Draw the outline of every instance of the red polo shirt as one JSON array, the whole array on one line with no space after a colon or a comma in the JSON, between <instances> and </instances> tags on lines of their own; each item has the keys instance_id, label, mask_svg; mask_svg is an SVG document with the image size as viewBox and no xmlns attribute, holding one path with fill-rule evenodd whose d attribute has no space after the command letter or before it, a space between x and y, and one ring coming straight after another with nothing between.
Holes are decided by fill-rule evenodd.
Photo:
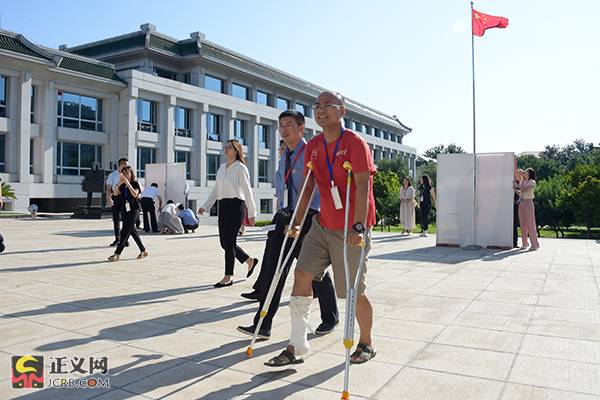
<instances>
[{"instance_id":1,"label":"red polo shirt","mask_svg":"<svg viewBox=\"0 0 600 400\"><path fill-rule=\"evenodd\" d=\"M373 193L373 179L376 169L369 146L363 138L347 128L339 141L338 149L334 159L335 141L326 145L330 162L332 162L334 183L337 187L344 207L338 210L335 207L330 187L330 175L324 149L325 138L322 133L310 140L306 146L305 155L305 164L310 160L313 165L313 171L319 191L321 203L320 208L320 222L323 227L333 230L343 230L344 226L346 191L347 185L346 180L347 172L342 166L345 161L350 161L354 174L369 172L370 174L367 227L371 227L376 223L375 204ZM356 190L355 183L352 179L350 197L349 230L354 223L364 221L355 221L354 211ZM308 172L305 166L305 175Z\"/></svg>"}]
</instances>

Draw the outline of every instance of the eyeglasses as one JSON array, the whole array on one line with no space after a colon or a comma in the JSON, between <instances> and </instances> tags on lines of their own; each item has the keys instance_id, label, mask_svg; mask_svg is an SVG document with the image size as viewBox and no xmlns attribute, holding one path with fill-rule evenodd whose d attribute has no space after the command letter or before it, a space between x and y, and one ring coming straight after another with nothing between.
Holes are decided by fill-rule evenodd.
<instances>
[{"instance_id":1,"label":"eyeglasses","mask_svg":"<svg viewBox=\"0 0 600 400\"><path fill-rule=\"evenodd\" d=\"M317 103L312 106L313 111L317 111L320 109L325 111L329 111L334 109L338 109L338 110L343 108L343 106L337 104L327 103L323 104Z\"/></svg>"},{"instance_id":2,"label":"eyeglasses","mask_svg":"<svg viewBox=\"0 0 600 400\"><path fill-rule=\"evenodd\" d=\"M280 124L278 125L279 129L294 128L298 127L298 125L293 123L288 123L284 124Z\"/></svg>"}]
</instances>

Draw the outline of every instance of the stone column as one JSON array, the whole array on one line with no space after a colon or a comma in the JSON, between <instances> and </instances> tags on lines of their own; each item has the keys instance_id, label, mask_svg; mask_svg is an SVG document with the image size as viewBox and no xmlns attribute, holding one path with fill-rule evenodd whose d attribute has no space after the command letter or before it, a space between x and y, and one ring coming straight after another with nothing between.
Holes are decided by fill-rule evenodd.
<instances>
[{"instance_id":1,"label":"stone column","mask_svg":"<svg viewBox=\"0 0 600 400\"><path fill-rule=\"evenodd\" d=\"M30 151L31 129L30 117L31 101L31 91L32 81L31 72L27 71L23 71L18 82L19 90L18 96L17 119L17 153L16 151L18 181L22 183L27 183L32 181L30 173Z\"/></svg>"},{"instance_id":2,"label":"stone column","mask_svg":"<svg viewBox=\"0 0 600 400\"><path fill-rule=\"evenodd\" d=\"M43 103L41 110L40 118L38 119L40 127L40 152L39 156L41 169L41 181L46 184L52 184L55 172L56 160L55 162L57 142L57 93L54 81L48 81L44 86L40 86L40 94L39 98Z\"/></svg>"},{"instance_id":3,"label":"stone column","mask_svg":"<svg viewBox=\"0 0 600 400\"><path fill-rule=\"evenodd\" d=\"M162 136L161 145L161 149L163 154L159 157L163 162L170 163L174 162L174 153L175 131L175 114L176 96L167 96L166 100L161 107L163 120L161 124L162 128L158 135Z\"/></svg>"},{"instance_id":4,"label":"stone column","mask_svg":"<svg viewBox=\"0 0 600 400\"><path fill-rule=\"evenodd\" d=\"M116 155L113 160L113 164L117 162L119 158L124 157L128 159L131 166L137 169L137 105L138 89L134 87L129 87L121 91L120 96L121 100L119 103L119 114L118 135L115 137L109 137L109 145L115 152L111 155Z\"/></svg>"},{"instance_id":5,"label":"stone column","mask_svg":"<svg viewBox=\"0 0 600 400\"><path fill-rule=\"evenodd\" d=\"M199 168L199 178L200 186L205 187L207 184L207 156L206 158L207 150L207 119L209 111L209 104L201 104L199 111L199 125L197 131L199 136L198 139L198 144L194 147L199 148L198 166Z\"/></svg>"},{"instance_id":6,"label":"stone column","mask_svg":"<svg viewBox=\"0 0 600 400\"><path fill-rule=\"evenodd\" d=\"M252 187L258 187L258 171L259 173L258 164L259 147L258 144L258 133L259 125L261 121L260 116L256 116L251 119L249 129L248 147L249 151L248 157L247 161L251 179Z\"/></svg>"}]
</instances>

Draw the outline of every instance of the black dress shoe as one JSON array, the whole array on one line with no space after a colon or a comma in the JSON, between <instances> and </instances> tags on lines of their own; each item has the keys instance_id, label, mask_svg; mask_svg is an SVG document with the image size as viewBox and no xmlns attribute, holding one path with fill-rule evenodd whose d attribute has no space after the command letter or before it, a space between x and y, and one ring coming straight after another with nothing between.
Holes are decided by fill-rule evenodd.
<instances>
[{"instance_id":1,"label":"black dress shoe","mask_svg":"<svg viewBox=\"0 0 600 400\"><path fill-rule=\"evenodd\" d=\"M220 282L217 282L217 283L213 285L213 287L218 288L226 287L234 285L233 284L233 280L232 280L229 282L224 284Z\"/></svg>"},{"instance_id":2,"label":"black dress shoe","mask_svg":"<svg viewBox=\"0 0 600 400\"><path fill-rule=\"evenodd\" d=\"M253 266L247 273L246 279L247 278L249 278L252 274L256 268L258 264L259 260L256 258L252 259L254 260Z\"/></svg>"},{"instance_id":3,"label":"black dress shoe","mask_svg":"<svg viewBox=\"0 0 600 400\"><path fill-rule=\"evenodd\" d=\"M319 325L315 331L316 336L317 335L324 335L330 333L335 329L338 324L339 323L332 324L323 322Z\"/></svg>"},{"instance_id":4,"label":"black dress shoe","mask_svg":"<svg viewBox=\"0 0 600 400\"><path fill-rule=\"evenodd\" d=\"M253 336L256 328L253 324L252 326L248 326L246 327L242 326L238 326L236 330L240 332L250 336ZM270 337L270 331L269 329L261 328L258 333L257 337L264 340L268 340Z\"/></svg>"},{"instance_id":5,"label":"black dress shoe","mask_svg":"<svg viewBox=\"0 0 600 400\"><path fill-rule=\"evenodd\" d=\"M242 297L249 300L255 301L259 301L260 299L259 293L257 291L253 291L253 292L246 293L242 293L241 296Z\"/></svg>"}]
</instances>

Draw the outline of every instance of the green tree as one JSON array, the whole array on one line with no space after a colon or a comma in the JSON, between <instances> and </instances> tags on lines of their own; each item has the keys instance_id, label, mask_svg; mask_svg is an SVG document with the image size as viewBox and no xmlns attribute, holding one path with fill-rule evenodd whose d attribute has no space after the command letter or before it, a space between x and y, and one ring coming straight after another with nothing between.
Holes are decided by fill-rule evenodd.
<instances>
[{"instance_id":1,"label":"green tree","mask_svg":"<svg viewBox=\"0 0 600 400\"><path fill-rule=\"evenodd\" d=\"M14 191L10 184L6 183L0 183L0 193L4 200L5 199L16 199L16 196Z\"/></svg>"},{"instance_id":2,"label":"green tree","mask_svg":"<svg viewBox=\"0 0 600 400\"><path fill-rule=\"evenodd\" d=\"M378 172L388 172L390 171L396 173L400 181L405 177L409 175L408 166L406 161L401 157L400 157L390 160L381 159L376 162Z\"/></svg>"},{"instance_id":3,"label":"green tree","mask_svg":"<svg viewBox=\"0 0 600 400\"><path fill-rule=\"evenodd\" d=\"M596 164L585 164L581 163L576 165L575 165L573 169L568 173L566 177L567 181L571 186L575 188L589 176L600 179L600 165Z\"/></svg>"},{"instance_id":4,"label":"green tree","mask_svg":"<svg viewBox=\"0 0 600 400\"><path fill-rule=\"evenodd\" d=\"M465 153L464 149L460 146L453 143L451 143L448 145L440 144L431 148L427 150L423 153L424 156L433 159L437 159L438 154L459 153Z\"/></svg>"},{"instance_id":5,"label":"green tree","mask_svg":"<svg viewBox=\"0 0 600 400\"><path fill-rule=\"evenodd\" d=\"M430 176L431 183L435 188L437 180L437 162L433 161L429 161L417 167L417 181L414 186L418 187L418 180L421 176L426 175Z\"/></svg>"},{"instance_id":6,"label":"green tree","mask_svg":"<svg viewBox=\"0 0 600 400\"><path fill-rule=\"evenodd\" d=\"M571 187L567 184L566 179L560 176L555 176L546 180L539 181L535 190L535 205L537 224L541 227L547 226L554 231L557 238L559 237L559 231L564 238L564 232L574 221L574 214L570 202L570 197Z\"/></svg>"},{"instance_id":7,"label":"green tree","mask_svg":"<svg viewBox=\"0 0 600 400\"><path fill-rule=\"evenodd\" d=\"M397 223L399 217L400 199L400 180L395 172L391 171L386 171L384 172L379 172L374 176L373 189L373 193L375 198L377 214L377 218L380 222L382 231L386 225L389 231L389 225Z\"/></svg>"},{"instance_id":8,"label":"green tree","mask_svg":"<svg viewBox=\"0 0 600 400\"><path fill-rule=\"evenodd\" d=\"M536 171L537 179L540 180L545 179L561 174L562 170L558 162L552 159L544 157L538 157L531 155L525 155L517 158L517 162L518 168L524 169L528 168L532 168Z\"/></svg>"},{"instance_id":9,"label":"green tree","mask_svg":"<svg viewBox=\"0 0 600 400\"><path fill-rule=\"evenodd\" d=\"M574 212L578 221L584 224L587 228L587 237L591 238L591 228L600 223L600 179L589 176L584 181L579 183L572 195L573 199Z\"/></svg>"}]
</instances>

